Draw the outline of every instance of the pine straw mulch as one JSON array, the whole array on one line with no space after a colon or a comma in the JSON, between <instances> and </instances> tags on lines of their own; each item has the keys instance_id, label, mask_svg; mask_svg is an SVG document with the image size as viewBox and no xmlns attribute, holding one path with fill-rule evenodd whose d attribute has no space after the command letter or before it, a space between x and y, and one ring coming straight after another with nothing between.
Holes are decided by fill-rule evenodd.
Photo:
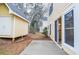
<instances>
[{"instance_id":1,"label":"pine straw mulch","mask_svg":"<svg viewBox=\"0 0 79 59\"><path fill-rule=\"evenodd\" d=\"M17 55L21 53L30 43L32 40L52 40L50 38L45 36L45 35L41 33L37 33L33 34L31 33L26 36L22 38L17 38L15 42L13 44L11 40L12 39L0 39L0 55Z\"/></svg>"},{"instance_id":2,"label":"pine straw mulch","mask_svg":"<svg viewBox=\"0 0 79 59\"><path fill-rule=\"evenodd\" d=\"M30 33L29 35L32 39L33 40L52 40L47 36L46 36L43 34L39 32L34 33L36 34Z\"/></svg>"},{"instance_id":3,"label":"pine straw mulch","mask_svg":"<svg viewBox=\"0 0 79 59\"><path fill-rule=\"evenodd\" d=\"M23 37L23 40L22 38L18 38L13 44L10 39L0 39L0 55L15 55L19 54L23 51L25 47L27 47L32 40L29 36L25 36L27 37Z\"/></svg>"}]
</instances>

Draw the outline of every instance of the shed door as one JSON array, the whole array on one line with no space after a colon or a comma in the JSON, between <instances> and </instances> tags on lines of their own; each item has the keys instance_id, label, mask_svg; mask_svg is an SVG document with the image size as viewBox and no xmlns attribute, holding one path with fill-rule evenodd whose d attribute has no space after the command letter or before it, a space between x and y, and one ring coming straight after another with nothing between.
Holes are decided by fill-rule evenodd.
<instances>
[{"instance_id":1,"label":"shed door","mask_svg":"<svg viewBox=\"0 0 79 59\"><path fill-rule=\"evenodd\" d=\"M0 17L0 35L10 35L11 33L11 17L2 17L4 16Z\"/></svg>"}]
</instances>

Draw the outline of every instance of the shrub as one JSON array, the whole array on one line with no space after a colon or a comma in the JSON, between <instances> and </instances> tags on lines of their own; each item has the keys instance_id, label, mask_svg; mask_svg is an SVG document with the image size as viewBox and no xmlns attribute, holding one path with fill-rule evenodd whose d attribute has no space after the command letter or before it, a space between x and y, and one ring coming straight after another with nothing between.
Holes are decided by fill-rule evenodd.
<instances>
[{"instance_id":1,"label":"shrub","mask_svg":"<svg viewBox=\"0 0 79 59\"><path fill-rule=\"evenodd\" d=\"M43 30L43 34L47 36L48 35L48 31L46 26Z\"/></svg>"}]
</instances>

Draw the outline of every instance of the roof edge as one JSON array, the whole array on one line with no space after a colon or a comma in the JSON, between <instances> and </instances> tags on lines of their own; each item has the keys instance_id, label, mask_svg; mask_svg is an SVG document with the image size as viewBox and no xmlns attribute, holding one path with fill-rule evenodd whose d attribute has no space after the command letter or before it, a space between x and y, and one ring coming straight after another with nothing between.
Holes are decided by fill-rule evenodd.
<instances>
[{"instance_id":1,"label":"roof edge","mask_svg":"<svg viewBox=\"0 0 79 59\"><path fill-rule=\"evenodd\" d=\"M30 23L28 20L23 17L19 15L15 12L12 10L11 9L7 4L7 3L4 4L8 7L10 15L11 13L17 16Z\"/></svg>"}]
</instances>

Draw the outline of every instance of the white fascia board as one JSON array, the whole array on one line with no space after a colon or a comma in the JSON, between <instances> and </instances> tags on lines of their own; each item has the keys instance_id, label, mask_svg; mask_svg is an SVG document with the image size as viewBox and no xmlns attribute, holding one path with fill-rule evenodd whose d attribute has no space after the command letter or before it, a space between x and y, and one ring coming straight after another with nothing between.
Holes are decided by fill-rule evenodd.
<instances>
[{"instance_id":1,"label":"white fascia board","mask_svg":"<svg viewBox=\"0 0 79 59\"><path fill-rule=\"evenodd\" d=\"M10 8L9 7L6 3L4 4L8 7L10 15L11 14L13 14L21 18L29 23L30 23L28 20L14 12L15 11L10 10L12 9Z\"/></svg>"},{"instance_id":2,"label":"white fascia board","mask_svg":"<svg viewBox=\"0 0 79 59\"><path fill-rule=\"evenodd\" d=\"M13 11L12 12L11 10L10 15L11 13L19 17L28 22L30 22L28 20L23 17L19 15Z\"/></svg>"}]
</instances>

